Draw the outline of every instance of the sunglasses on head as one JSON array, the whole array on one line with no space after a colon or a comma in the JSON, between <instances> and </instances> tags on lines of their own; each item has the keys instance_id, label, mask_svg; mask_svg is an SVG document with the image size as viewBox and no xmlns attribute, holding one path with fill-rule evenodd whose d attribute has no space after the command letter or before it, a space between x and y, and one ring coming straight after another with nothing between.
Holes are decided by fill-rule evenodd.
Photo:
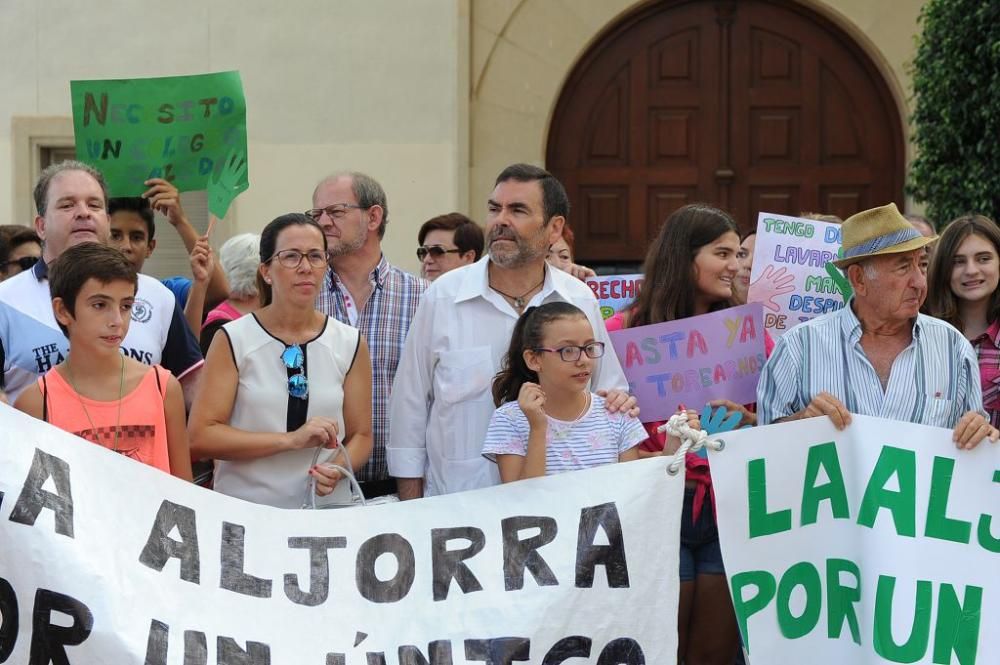
<instances>
[{"instance_id":1,"label":"sunglasses on head","mask_svg":"<svg viewBox=\"0 0 1000 665\"><path fill-rule=\"evenodd\" d=\"M290 396L299 399L304 399L308 397L308 379L303 371L304 365L304 353L301 347L297 344L285 347L281 355L281 359L289 373L288 380L288 392Z\"/></svg>"},{"instance_id":2,"label":"sunglasses on head","mask_svg":"<svg viewBox=\"0 0 1000 665\"><path fill-rule=\"evenodd\" d=\"M434 259L438 259L449 253L459 253L462 251L458 248L452 249L446 249L442 246L438 245L432 245L430 246L422 246L417 248L416 253L418 260L422 261L429 255Z\"/></svg>"},{"instance_id":3,"label":"sunglasses on head","mask_svg":"<svg viewBox=\"0 0 1000 665\"><path fill-rule=\"evenodd\" d=\"M13 266L18 265L22 271L26 271L30 269L39 261L39 257L35 256L25 256L18 259L6 261L3 265L5 272Z\"/></svg>"}]
</instances>

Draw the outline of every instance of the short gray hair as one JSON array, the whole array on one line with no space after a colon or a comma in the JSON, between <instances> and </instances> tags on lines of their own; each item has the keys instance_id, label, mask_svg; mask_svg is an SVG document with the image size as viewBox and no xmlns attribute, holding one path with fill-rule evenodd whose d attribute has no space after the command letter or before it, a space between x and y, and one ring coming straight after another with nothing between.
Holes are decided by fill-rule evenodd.
<instances>
[{"instance_id":1,"label":"short gray hair","mask_svg":"<svg viewBox=\"0 0 1000 665\"><path fill-rule=\"evenodd\" d=\"M251 233L244 233L232 237L223 244L218 252L221 266L229 284L230 295L235 298L248 298L258 295L256 280L260 259L259 255L260 235Z\"/></svg>"},{"instance_id":2,"label":"short gray hair","mask_svg":"<svg viewBox=\"0 0 1000 665\"><path fill-rule=\"evenodd\" d=\"M367 209L375 205L381 206L383 212L381 224L378 229L379 239L383 238L389 219L386 193L380 183L370 176L362 172L345 171L332 174L319 182L314 190L314 195L321 185L329 181L344 177L351 177L353 193L360 207Z\"/></svg>"},{"instance_id":3,"label":"short gray hair","mask_svg":"<svg viewBox=\"0 0 1000 665\"><path fill-rule=\"evenodd\" d=\"M869 258L859 262L859 266L863 269L865 275L868 280L875 280L879 277L879 272L873 259Z\"/></svg>"},{"instance_id":4,"label":"short gray hair","mask_svg":"<svg viewBox=\"0 0 1000 665\"><path fill-rule=\"evenodd\" d=\"M76 160L65 160L46 167L41 173L35 186L33 194L38 216L44 217L47 211L47 197L52 180L61 173L69 171L82 171L93 177L101 187L104 197L105 209L107 208L108 194L108 188L102 173L92 166Z\"/></svg>"}]
</instances>

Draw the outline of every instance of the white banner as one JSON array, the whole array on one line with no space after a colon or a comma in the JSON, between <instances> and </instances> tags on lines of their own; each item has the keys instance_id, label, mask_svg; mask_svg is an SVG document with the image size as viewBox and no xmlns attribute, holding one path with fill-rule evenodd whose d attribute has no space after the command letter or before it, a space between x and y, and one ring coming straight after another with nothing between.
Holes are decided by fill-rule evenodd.
<instances>
[{"instance_id":1,"label":"white banner","mask_svg":"<svg viewBox=\"0 0 1000 665\"><path fill-rule=\"evenodd\" d=\"M321 511L285 511L252 504L200 489L0 406L0 663L108 665L139 664L451 665L517 663L629 665L675 663L679 523L684 477L665 474L666 458L620 464L456 495L363 508Z\"/></svg>"},{"instance_id":2,"label":"white banner","mask_svg":"<svg viewBox=\"0 0 1000 665\"><path fill-rule=\"evenodd\" d=\"M722 550L751 665L808 664L945 663L996 665L1000 658L1000 445L982 444L972 451L957 451L948 430L855 415L847 430L838 433L826 417L724 433L725 450L710 453Z\"/></svg>"}]
</instances>

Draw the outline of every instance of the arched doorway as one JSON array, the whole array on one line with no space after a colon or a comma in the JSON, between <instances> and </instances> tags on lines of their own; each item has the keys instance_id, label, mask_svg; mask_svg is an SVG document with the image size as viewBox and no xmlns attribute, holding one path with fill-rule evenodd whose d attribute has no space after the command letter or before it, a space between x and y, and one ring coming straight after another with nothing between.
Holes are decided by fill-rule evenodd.
<instances>
[{"instance_id":1,"label":"arched doorway","mask_svg":"<svg viewBox=\"0 0 1000 665\"><path fill-rule=\"evenodd\" d=\"M570 74L554 110L547 145L547 167L565 183L573 206L572 220L579 259L597 264L641 260L648 242L671 211L690 201L708 201L731 211L744 229L754 225L759 210L793 215L805 210L848 216L856 211L891 201L902 204L905 159L899 111L884 80L866 54L844 31L817 13L788 0L662 2L647 6L617 23L589 49Z\"/></svg>"}]
</instances>

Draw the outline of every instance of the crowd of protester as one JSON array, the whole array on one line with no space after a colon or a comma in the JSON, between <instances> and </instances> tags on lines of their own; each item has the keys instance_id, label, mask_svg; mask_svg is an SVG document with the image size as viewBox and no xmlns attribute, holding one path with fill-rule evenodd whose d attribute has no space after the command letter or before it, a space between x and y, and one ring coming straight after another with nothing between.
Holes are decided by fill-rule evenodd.
<instances>
[{"instance_id":1,"label":"crowd of protester","mask_svg":"<svg viewBox=\"0 0 1000 665\"><path fill-rule=\"evenodd\" d=\"M255 234L236 235L215 252L191 224L171 183L154 178L141 198L111 198L100 171L71 160L47 168L36 183L34 226L0 226L0 386L14 407L97 444L177 476L245 500L285 508L353 504L345 475L353 470L365 499L408 500L675 452L679 444L641 417L607 332L697 316L748 302L756 237L724 211L706 204L684 205L664 221L643 262L643 287L637 301L604 322L597 300L581 279L595 272L576 263L568 197L560 181L541 168L519 163L502 170L486 205L485 228L458 212L433 217L419 228L417 243L420 277L389 264L380 245L390 226L387 194L375 179L359 172L338 172L317 182L308 210L280 215ZM716 400L746 426L827 415L839 429L861 414L951 428L958 448L969 448L1000 435L1000 229L986 217L971 215L950 222L940 236L925 218L905 217L891 204L855 214L843 222L840 267L854 292L846 306L769 338L755 405ZM680 537L679 661L728 665L738 657L739 639L720 550L709 462L689 453ZM188 250L192 276L156 280L141 272L156 246L155 210L163 213ZM802 215L840 223L830 215ZM697 429L699 415L684 410Z\"/></svg>"}]
</instances>

